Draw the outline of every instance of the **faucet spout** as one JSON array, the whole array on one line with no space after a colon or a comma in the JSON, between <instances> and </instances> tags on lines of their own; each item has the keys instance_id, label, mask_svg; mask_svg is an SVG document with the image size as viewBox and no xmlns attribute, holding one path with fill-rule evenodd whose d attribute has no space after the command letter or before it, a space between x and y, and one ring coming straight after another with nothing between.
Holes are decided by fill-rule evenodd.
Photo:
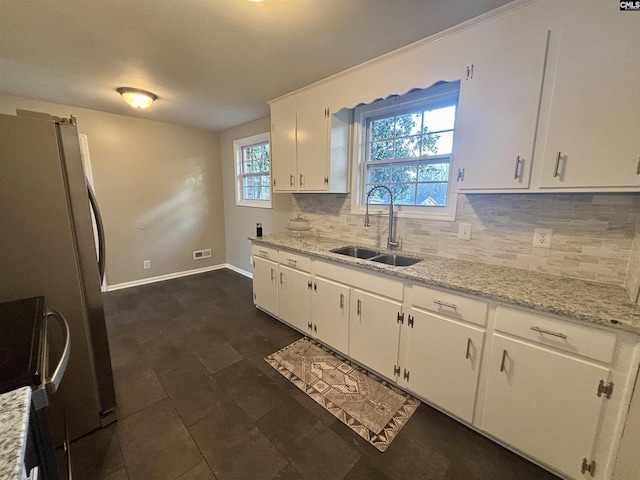
<instances>
[{"instance_id":1,"label":"faucet spout","mask_svg":"<svg viewBox=\"0 0 640 480\"><path fill-rule=\"evenodd\" d=\"M380 188L384 189L388 192L389 198L389 225L388 232L387 249L399 248L400 242L395 238L394 231L394 220L393 199L393 195L390 189L384 185L375 185L367 192L364 227L370 227L369 204L370 197L373 191Z\"/></svg>"}]
</instances>

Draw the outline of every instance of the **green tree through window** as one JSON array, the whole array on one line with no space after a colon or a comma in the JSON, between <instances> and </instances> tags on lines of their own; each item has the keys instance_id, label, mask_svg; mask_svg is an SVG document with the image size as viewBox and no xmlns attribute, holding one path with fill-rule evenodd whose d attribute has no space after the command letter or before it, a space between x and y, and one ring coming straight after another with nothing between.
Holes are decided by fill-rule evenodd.
<instances>
[{"instance_id":1,"label":"green tree through window","mask_svg":"<svg viewBox=\"0 0 640 480\"><path fill-rule=\"evenodd\" d=\"M396 111L373 117L366 118L367 142L365 165L365 194L376 184L386 185L393 193L395 204L403 205L445 206L447 201L450 157L452 151L456 106L456 101L453 99L443 105L441 101L435 108L427 103L407 110L396 109ZM388 194L381 188L371 194L370 203L388 204Z\"/></svg>"}]
</instances>

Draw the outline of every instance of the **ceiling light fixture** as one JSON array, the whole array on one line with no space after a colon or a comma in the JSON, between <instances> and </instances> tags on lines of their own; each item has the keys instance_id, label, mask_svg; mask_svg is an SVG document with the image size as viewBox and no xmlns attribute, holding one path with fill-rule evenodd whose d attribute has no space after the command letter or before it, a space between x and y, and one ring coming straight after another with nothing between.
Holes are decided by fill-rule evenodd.
<instances>
[{"instance_id":1,"label":"ceiling light fixture","mask_svg":"<svg viewBox=\"0 0 640 480\"><path fill-rule=\"evenodd\" d=\"M255 3L259 3L263 1L264 0L247 0L250 2Z\"/></svg>"},{"instance_id":2,"label":"ceiling light fixture","mask_svg":"<svg viewBox=\"0 0 640 480\"><path fill-rule=\"evenodd\" d=\"M148 107L158 98L157 95L147 91L139 89L126 87L121 87L116 90L120 93L124 100L131 106L138 109L143 109Z\"/></svg>"}]
</instances>

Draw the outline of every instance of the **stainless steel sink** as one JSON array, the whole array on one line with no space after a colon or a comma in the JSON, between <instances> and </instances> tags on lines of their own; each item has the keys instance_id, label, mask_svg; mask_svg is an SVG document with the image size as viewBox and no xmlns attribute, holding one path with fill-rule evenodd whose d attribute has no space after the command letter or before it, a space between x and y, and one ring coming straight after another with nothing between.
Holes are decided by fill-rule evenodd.
<instances>
[{"instance_id":1,"label":"stainless steel sink","mask_svg":"<svg viewBox=\"0 0 640 480\"><path fill-rule=\"evenodd\" d=\"M395 254L382 254L368 259L375 262L386 264L393 266L408 266L412 265L421 261L421 259Z\"/></svg>"},{"instance_id":2,"label":"stainless steel sink","mask_svg":"<svg viewBox=\"0 0 640 480\"><path fill-rule=\"evenodd\" d=\"M336 253L353 257L363 259L368 259L380 255L379 251L362 248L358 247L348 246L331 250L332 253Z\"/></svg>"},{"instance_id":3,"label":"stainless steel sink","mask_svg":"<svg viewBox=\"0 0 640 480\"><path fill-rule=\"evenodd\" d=\"M349 246L332 249L331 253L336 253L362 259L368 260L393 266L410 266L422 260L418 258L409 257L397 254L388 254L373 250L359 247Z\"/></svg>"}]
</instances>

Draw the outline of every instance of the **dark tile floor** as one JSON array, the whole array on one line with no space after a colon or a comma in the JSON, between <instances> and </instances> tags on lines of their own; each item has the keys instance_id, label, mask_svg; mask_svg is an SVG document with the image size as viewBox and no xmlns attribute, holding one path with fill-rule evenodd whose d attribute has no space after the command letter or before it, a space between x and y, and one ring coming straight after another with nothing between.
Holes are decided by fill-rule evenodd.
<instances>
[{"instance_id":1,"label":"dark tile floor","mask_svg":"<svg viewBox=\"0 0 640 480\"><path fill-rule=\"evenodd\" d=\"M380 453L300 391L264 362L263 357L298 339L301 335L253 307L250 280L227 269L108 293L105 302L118 405L118 422L74 442L72 450L76 480L242 480L279 480L492 479L555 479L552 475L425 405L421 406L385 453Z\"/></svg>"}]
</instances>

